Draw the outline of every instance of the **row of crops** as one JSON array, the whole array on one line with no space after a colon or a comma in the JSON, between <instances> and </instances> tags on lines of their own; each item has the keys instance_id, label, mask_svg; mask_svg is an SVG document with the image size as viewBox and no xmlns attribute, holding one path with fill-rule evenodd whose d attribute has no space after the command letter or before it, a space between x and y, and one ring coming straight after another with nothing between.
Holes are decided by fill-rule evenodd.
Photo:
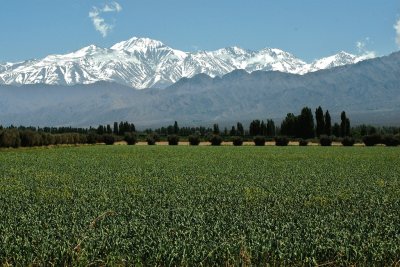
<instances>
[{"instance_id":1,"label":"row of crops","mask_svg":"<svg viewBox=\"0 0 400 267\"><path fill-rule=\"evenodd\" d=\"M368 149L357 147L346 149L336 147L328 150L318 146L307 148L290 146L282 148L272 147L268 150L245 146L235 149L223 146L217 148L182 146L81 146L77 147L42 148L18 150L5 150L0 152L0 265L245 265L265 265L269 264L290 265L394 265L400 261L400 160L398 149L375 147Z\"/></svg>"}]
</instances>

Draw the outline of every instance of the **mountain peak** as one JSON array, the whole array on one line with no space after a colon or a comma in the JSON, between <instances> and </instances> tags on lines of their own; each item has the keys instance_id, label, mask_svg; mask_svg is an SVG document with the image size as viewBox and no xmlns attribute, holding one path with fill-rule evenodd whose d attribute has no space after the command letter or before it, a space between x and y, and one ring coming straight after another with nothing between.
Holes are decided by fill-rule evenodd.
<instances>
[{"instance_id":1,"label":"mountain peak","mask_svg":"<svg viewBox=\"0 0 400 267\"><path fill-rule=\"evenodd\" d=\"M323 58L314 61L310 64L308 70L307 68L306 72L313 72L322 69L327 69L344 65L351 64L358 62L357 58L358 57L354 55L343 51L338 52L340 53Z\"/></svg>"},{"instance_id":2,"label":"mountain peak","mask_svg":"<svg viewBox=\"0 0 400 267\"><path fill-rule=\"evenodd\" d=\"M142 38L134 37L124 41L114 44L111 48L111 49L116 50L124 50L129 52L138 51L144 51L148 49L154 49L158 48L165 47L165 46L162 42L148 38Z\"/></svg>"},{"instance_id":3,"label":"mountain peak","mask_svg":"<svg viewBox=\"0 0 400 267\"><path fill-rule=\"evenodd\" d=\"M97 46L92 44L92 45L87 46L80 49L73 53L78 54L91 54L95 52L97 52L102 50L104 49Z\"/></svg>"},{"instance_id":4,"label":"mountain peak","mask_svg":"<svg viewBox=\"0 0 400 267\"><path fill-rule=\"evenodd\" d=\"M292 54L277 48L267 48L257 51L249 50L234 46L211 51L184 52L170 47L155 39L134 37L115 44L111 48L102 48L94 45L90 45L71 53L59 55L50 55L42 59L10 64L0 64L0 84L35 84L39 83L68 85L93 83L99 81L111 81L141 89L152 87L158 87L163 88L176 82L181 78L194 76L201 73L207 74L211 77L219 77L238 69L243 71L234 72L231 76L242 75L256 71L279 71L289 73L304 74L308 72L356 63L367 58L366 56L352 55L342 51L335 55L308 64ZM375 55L368 55L369 59Z\"/></svg>"},{"instance_id":5,"label":"mountain peak","mask_svg":"<svg viewBox=\"0 0 400 267\"><path fill-rule=\"evenodd\" d=\"M248 53L248 51L237 46L231 46L233 47L229 47L225 48L225 50L230 52L231 53L236 55L240 55Z\"/></svg>"},{"instance_id":6,"label":"mountain peak","mask_svg":"<svg viewBox=\"0 0 400 267\"><path fill-rule=\"evenodd\" d=\"M341 51L335 55L341 55L350 56L348 55L353 56L352 54L348 53L347 52L342 50L343 51Z\"/></svg>"},{"instance_id":7,"label":"mountain peak","mask_svg":"<svg viewBox=\"0 0 400 267\"><path fill-rule=\"evenodd\" d=\"M340 58L345 59L353 60L357 57L355 55L348 53L344 51L340 51L338 54L334 55L336 58Z\"/></svg>"}]
</instances>

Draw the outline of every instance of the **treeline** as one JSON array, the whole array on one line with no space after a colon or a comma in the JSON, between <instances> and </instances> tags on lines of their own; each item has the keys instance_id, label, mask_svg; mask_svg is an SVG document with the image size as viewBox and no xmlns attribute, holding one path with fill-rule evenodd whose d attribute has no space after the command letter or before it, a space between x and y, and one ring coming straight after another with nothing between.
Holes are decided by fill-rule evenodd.
<instances>
[{"instance_id":1,"label":"treeline","mask_svg":"<svg viewBox=\"0 0 400 267\"><path fill-rule=\"evenodd\" d=\"M350 120L344 110L340 115L340 122L332 123L330 112L319 107L313 112L309 107L304 107L298 115L289 112L278 127L272 119L261 120L257 119L252 121L246 129L240 121L228 128L220 129L219 125L215 124L211 127L179 127L177 120L171 125L154 129L147 129L143 131L137 131L135 125L127 121L87 128L61 127L19 127L11 126L4 128L0 125L0 147L26 147L71 144L92 144L99 143L112 144L117 141L125 141L129 144L134 144L138 141L145 141L150 145L163 140L173 145L178 144L180 137L192 144L208 141L213 145L218 145L225 141L232 141L234 145L240 145L245 141L254 141L255 145L264 145L267 140L275 141L277 145L285 145L291 140L298 140L300 145L307 145L309 140L317 141L322 145L330 145L333 140L341 142L345 145L353 145L356 141L363 142L368 146L377 144L396 145L400 142L400 127L376 127L368 125L359 125L351 128Z\"/></svg>"},{"instance_id":2,"label":"treeline","mask_svg":"<svg viewBox=\"0 0 400 267\"><path fill-rule=\"evenodd\" d=\"M22 126L16 127L12 125L8 127L4 128L0 125L0 147L11 147L15 148L22 147L47 146L52 145L66 145L89 144L103 143L108 144L112 144L118 141L124 140L131 144L132 136L136 134L135 124L121 121L120 123L115 122L112 128L110 125L100 125L96 128L91 127L87 128L61 127L28 127Z\"/></svg>"}]
</instances>

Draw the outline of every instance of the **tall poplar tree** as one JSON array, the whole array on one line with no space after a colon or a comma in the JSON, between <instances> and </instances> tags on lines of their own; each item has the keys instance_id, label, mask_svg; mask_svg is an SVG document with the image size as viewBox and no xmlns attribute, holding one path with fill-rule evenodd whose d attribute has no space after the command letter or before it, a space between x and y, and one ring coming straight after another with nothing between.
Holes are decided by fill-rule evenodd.
<instances>
[{"instance_id":1,"label":"tall poplar tree","mask_svg":"<svg viewBox=\"0 0 400 267\"><path fill-rule=\"evenodd\" d=\"M324 134L328 135L328 136L332 135L332 128L331 117L328 110L327 110L325 114L324 130Z\"/></svg>"},{"instance_id":2,"label":"tall poplar tree","mask_svg":"<svg viewBox=\"0 0 400 267\"><path fill-rule=\"evenodd\" d=\"M305 139L314 137L314 120L312 112L310 108L306 107L304 107L301 112L300 116L298 118L297 128L297 132L296 136L300 137Z\"/></svg>"},{"instance_id":3,"label":"tall poplar tree","mask_svg":"<svg viewBox=\"0 0 400 267\"><path fill-rule=\"evenodd\" d=\"M346 115L345 111L342 111L341 115L340 132L340 136L343 137L347 136L351 133L349 133L350 129L348 124L350 124L350 123Z\"/></svg>"},{"instance_id":4,"label":"tall poplar tree","mask_svg":"<svg viewBox=\"0 0 400 267\"><path fill-rule=\"evenodd\" d=\"M325 123L323 111L320 105L316 110L315 112L316 120L316 133L317 137L320 137L320 135L325 134Z\"/></svg>"}]
</instances>

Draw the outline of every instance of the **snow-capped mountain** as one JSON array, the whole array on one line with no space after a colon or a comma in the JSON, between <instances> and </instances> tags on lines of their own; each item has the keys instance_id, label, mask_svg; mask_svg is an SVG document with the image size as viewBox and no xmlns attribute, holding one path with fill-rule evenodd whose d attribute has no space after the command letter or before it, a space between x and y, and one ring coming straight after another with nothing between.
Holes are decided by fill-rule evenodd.
<instances>
[{"instance_id":1,"label":"snow-capped mountain","mask_svg":"<svg viewBox=\"0 0 400 267\"><path fill-rule=\"evenodd\" d=\"M146 38L138 38L134 37L126 41L122 41L108 48L102 48L92 45L83 48L74 52L62 55L50 55L42 59L13 63L0 64L0 84L10 84L15 85L44 83L42 84L63 85L86 84L94 83L98 81L110 81L140 89L152 87L164 88L184 77L191 77L202 72L212 77L224 75L236 69L243 69L249 72L260 70L268 71L272 70L296 74L303 74L314 71L355 63L370 57L367 56L357 56L342 52L336 55L307 63L287 52L278 49L266 48L259 51L246 50L238 47L232 47L211 51L184 52L167 46L161 42Z\"/></svg>"},{"instance_id":2,"label":"snow-capped mountain","mask_svg":"<svg viewBox=\"0 0 400 267\"><path fill-rule=\"evenodd\" d=\"M356 56L343 51L342 51L338 53L338 54L320 59L315 61L310 64L300 72L300 74L304 74L304 73L317 71L323 69L329 69L335 67L351 64L357 63L363 60L372 58L374 56L372 55L368 55Z\"/></svg>"}]
</instances>

